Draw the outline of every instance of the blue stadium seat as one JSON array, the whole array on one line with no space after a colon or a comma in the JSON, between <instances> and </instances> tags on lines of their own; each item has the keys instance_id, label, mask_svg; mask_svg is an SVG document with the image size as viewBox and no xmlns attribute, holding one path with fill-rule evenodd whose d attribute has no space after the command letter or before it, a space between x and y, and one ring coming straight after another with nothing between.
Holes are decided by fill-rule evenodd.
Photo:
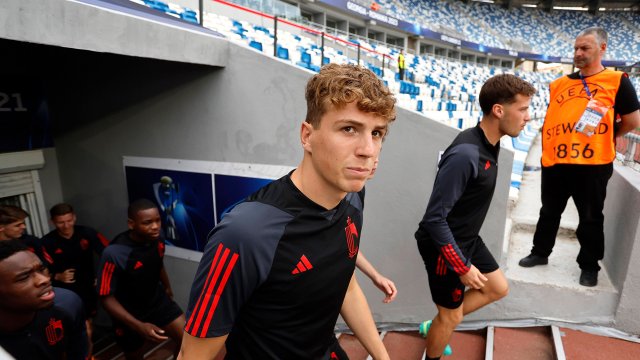
<instances>
[{"instance_id":1,"label":"blue stadium seat","mask_svg":"<svg viewBox=\"0 0 640 360\"><path fill-rule=\"evenodd\" d=\"M262 52L263 51L263 47L262 43L254 40L251 40L249 44L249 46L258 50Z\"/></svg>"},{"instance_id":2,"label":"blue stadium seat","mask_svg":"<svg viewBox=\"0 0 640 360\"><path fill-rule=\"evenodd\" d=\"M289 60L289 50L286 48L279 46L277 48L277 57L285 60Z\"/></svg>"}]
</instances>

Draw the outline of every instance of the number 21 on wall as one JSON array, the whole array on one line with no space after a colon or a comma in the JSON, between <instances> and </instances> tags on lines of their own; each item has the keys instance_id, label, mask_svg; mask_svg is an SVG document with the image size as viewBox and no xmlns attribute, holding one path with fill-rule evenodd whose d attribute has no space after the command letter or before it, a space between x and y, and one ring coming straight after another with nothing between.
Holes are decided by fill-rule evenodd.
<instances>
[{"instance_id":1,"label":"number 21 on wall","mask_svg":"<svg viewBox=\"0 0 640 360\"><path fill-rule=\"evenodd\" d=\"M23 106L22 98L20 93L16 93L8 94L0 91L0 112L12 112L10 111L19 112L24 112L29 110Z\"/></svg>"}]
</instances>

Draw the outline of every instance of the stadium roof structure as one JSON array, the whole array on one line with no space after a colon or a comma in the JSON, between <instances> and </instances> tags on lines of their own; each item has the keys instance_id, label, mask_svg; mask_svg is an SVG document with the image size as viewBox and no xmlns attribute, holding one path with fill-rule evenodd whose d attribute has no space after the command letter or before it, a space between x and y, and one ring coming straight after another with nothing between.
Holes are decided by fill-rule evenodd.
<instances>
[{"instance_id":1,"label":"stadium roof structure","mask_svg":"<svg viewBox=\"0 0 640 360\"><path fill-rule=\"evenodd\" d=\"M561 0L461 0L465 2L476 1L490 3L500 4L506 7L534 7L543 9L549 11L553 11L553 9L580 10L595 13L602 11L640 11L640 1L636 0L616 0L612 1L598 0L567 1Z\"/></svg>"}]
</instances>

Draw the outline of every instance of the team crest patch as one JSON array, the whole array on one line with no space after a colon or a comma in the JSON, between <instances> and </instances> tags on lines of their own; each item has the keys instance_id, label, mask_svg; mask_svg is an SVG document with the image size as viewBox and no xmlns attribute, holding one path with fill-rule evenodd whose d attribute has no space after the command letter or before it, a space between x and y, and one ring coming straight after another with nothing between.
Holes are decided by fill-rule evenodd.
<instances>
[{"instance_id":1,"label":"team crest patch","mask_svg":"<svg viewBox=\"0 0 640 360\"><path fill-rule=\"evenodd\" d=\"M452 300L455 302L461 301L460 300L462 296L462 290L458 289L455 289L452 293Z\"/></svg>"},{"instance_id":2,"label":"team crest patch","mask_svg":"<svg viewBox=\"0 0 640 360\"><path fill-rule=\"evenodd\" d=\"M165 252L165 244L162 242L158 242L158 253L160 257L163 257Z\"/></svg>"},{"instance_id":3,"label":"team crest patch","mask_svg":"<svg viewBox=\"0 0 640 360\"><path fill-rule=\"evenodd\" d=\"M64 331L63 327L62 320L56 320L55 318L51 318L48 325L45 330L46 331L46 335L49 345L53 346L54 345L63 339L64 335Z\"/></svg>"},{"instance_id":4,"label":"team crest patch","mask_svg":"<svg viewBox=\"0 0 640 360\"><path fill-rule=\"evenodd\" d=\"M346 238L348 249L348 257L353 258L358 252L358 246L354 243L358 235L357 229L355 225L352 221L350 217L347 217L347 225L345 228Z\"/></svg>"},{"instance_id":5,"label":"team crest patch","mask_svg":"<svg viewBox=\"0 0 640 360\"><path fill-rule=\"evenodd\" d=\"M89 247L89 241L86 239L81 239L80 241L80 245L82 249L82 250L86 251Z\"/></svg>"}]
</instances>

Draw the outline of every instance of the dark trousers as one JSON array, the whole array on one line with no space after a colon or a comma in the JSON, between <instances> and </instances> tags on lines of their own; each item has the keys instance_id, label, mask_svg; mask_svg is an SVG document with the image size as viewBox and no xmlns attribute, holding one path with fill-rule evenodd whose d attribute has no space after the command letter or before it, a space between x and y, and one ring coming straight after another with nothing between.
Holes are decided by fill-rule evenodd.
<instances>
[{"instance_id":1,"label":"dark trousers","mask_svg":"<svg viewBox=\"0 0 640 360\"><path fill-rule=\"evenodd\" d=\"M576 233L580 246L577 262L582 270L601 270L598 261L604 257L604 236L603 225L604 219L603 210L607 184L613 172L613 164L597 165L577 165L562 164L542 168L541 181L541 195L542 205L539 218L534 236L532 254L547 257L551 254L559 227L562 214L570 196L574 200L579 216L579 223Z\"/></svg>"},{"instance_id":2,"label":"dark trousers","mask_svg":"<svg viewBox=\"0 0 640 360\"><path fill-rule=\"evenodd\" d=\"M399 68L399 80L402 80L400 81L404 80L404 71L406 71L402 68Z\"/></svg>"}]
</instances>

